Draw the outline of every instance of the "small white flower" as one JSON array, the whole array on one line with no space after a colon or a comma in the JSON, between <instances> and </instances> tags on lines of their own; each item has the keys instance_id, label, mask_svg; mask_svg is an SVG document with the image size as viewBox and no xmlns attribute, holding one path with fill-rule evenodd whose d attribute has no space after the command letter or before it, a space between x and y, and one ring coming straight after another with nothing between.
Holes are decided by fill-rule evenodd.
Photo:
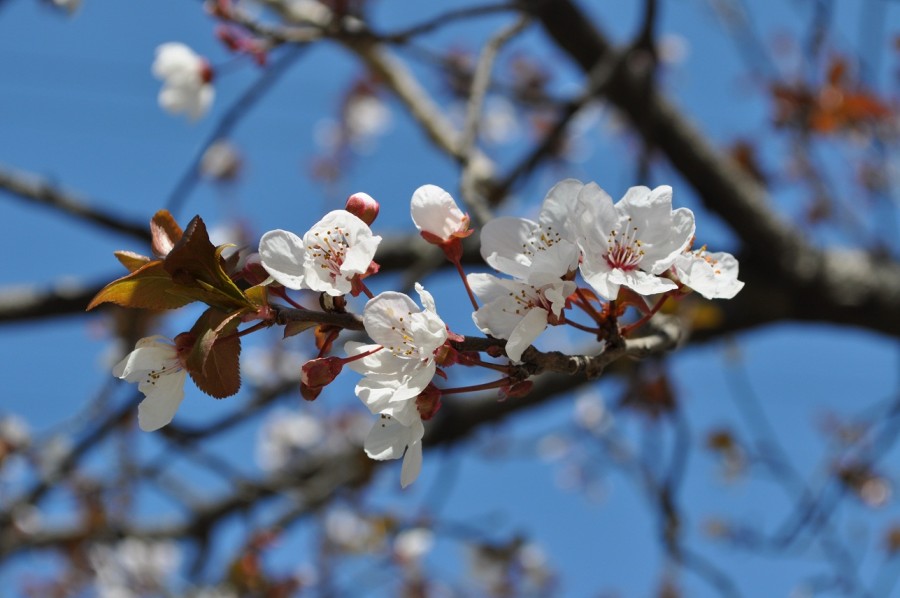
<instances>
[{"instance_id":1,"label":"small white flower","mask_svg":"<svg viewBox=\"0 0 900 598\"><path fill-rule=\"evenodd\" d=\"M403 489L416 480L421 470L423 457L421 441L424 435L424 427L421 420L416 420L409 426L405 426L390 416L382 413L373 426L364 443L364 448L367 455L374 460L389 460L404 457L401 469L401 485Z\"/></svg>"},{"instance_id":2,"label":"small white flower","mask_svg":"<svg viewBox=\"0 0 900 598\"><path fill-rule=\"evenodd\" d=\"M335 296L347 294L353 289L352 279L367 272L371 264L381 237L373 234L370 228L359 218L344 210L331 211L310 229L302 239L290 231L276 230L266 232L260 240L259 251L263 267L277 282L291 289L309 289Z\"/></svg>"},{"instance_id":3,"label":"small white flower","mask_svg":"<svg viewBox=\"0 0 900 598\"><path fill-rule=\"evenodd\" d=\"M368 93L359 93L350 98L344 109L344 120L347 132L356 150L365 150L368 143L387 132L391 126L391 112L388 106L378 96Z\"/></svg>"},{"instance_id":4,"label":"small white flower","mask_svg":"<svg viewBox=\"0 0 900 598\"><path fill-rule=\"evenodd\" d=\"M176 543L166 541L153 542L130 538L111 545L96 544L91 547L88 557L96 575L95 586L98 596L107 597L135 596L156 593L166 585L166 580L171 577L181 559Z\"/></svg>"},{"instance_id":5,"label":"small white flower","mask_svg":"<svg viewBox=\"0 0 900 598\"><path fill-rule=\"evenodd\" d=\"M578 195L584 184L574 179L566 179L556 184L546 195L537 222L528 219L513 217L500 217L489 221L481 230L481 254L488 264L499 271L525 282L540 286L561 278L578 269L579 253L570 219L575 215Z\"/></svg>"},{"instance_id":6,"label":"small white flower","mask_svg":"<svg viewBox=\"0 0 900 598\"><path fill-rule=\"evenodd\" d=\"M420 309L408 295L396 292L384 292L369 301L364 309L363 320L366 331L376 344L371 345L349 342L344 347L350 357L371 351L381 346L381 350L346 365L364 376L355 389L357 395L373 413L390 415L407 427L420 418L414 400L432 380L436 370L434 352L445 343L448 337L446 325L437 314L432 296L417 282L416 287L425 309Z\"/></svg>"},{"instance_id":7,"label":"small white flower","mask_svg":"<svg viewBox=\"0 0 900 598\"><path fill-rule=\"evenodd\" d=\"M557 279L539 287L514 280L501 279L489 274L469 274L467 279L472 290L484 304L473 315L473 320L481 331L499 338L507 339L506 350L507 356L515 362L520 362L522 354L546 328L549 323L558 322L568 296L575 292L576 286L574 282Z\"/></svg>"},{"instance_id":8,"label":"small white flower","mask_svg":"<svg viewBox=\"0 0 900 598\"><path fill-rule=\"evenodd\" d=\"M175 346L169 339L157 335L139 340L134 350L113 368L113 375L129 382L137 382L139 390L147 397L139 404L138 419L140 428L145 431L154 431L170 423L174 416L184 397L184 385L187 374L178 357Z\"/></svg>"},{"instance_id":9,"label":"small white flower","mask_svg":"<svg viewBox=\"0 0 900 598\"><path fill-rule=\"evenodd\" d=\"M632 187L621 200L614 205L609 195L594 183L589 183L579 192L580 218L575 220L578 242L583 254L581 272L587 282L602 296L610 300L616 299L620 286L624 285L643 295L651 295L678 288L673 281L659 276L671 267L674 261L689 244L694 234L694 215L689 209L683 208L672 211L672 188L665 185L651 190L645 187Z\"/></svg>"},{"instance_id":10,"label":"small white flower","mask_svg":"<svg viewBox=\"0 0 900 598\"><path fill-rule=\"evenodd\" d=\"M317 418L302 412L292 412L284 410L276 410L268 419L260 431L257 449L257 461L263 469L274 471L290 467L295 461L319 445L324 437L324 426Z\"/></svg>"},{"instance_id":11,"label":"small white flower","mask_svg":"<svg viewBox=\"0 0 900 598\"><path fill-rule=\"evenodd\" d=\"M29 427L26 421L17 415L11 414L0 417L0 456L3 452L2 445L6 445L14 449L18 449L27 446L30 441L30 434Z\"/></svg>"},{"instance_id":12,"label":"small white flower","mask_svg":"<svg viewBox=\"0 0 900 598\"><path fill-rule=\"evenodd\" d=\"M452 196L442 188L431 184L421 186L413 193L410 210L412 219L415 225L426 240L433 243L446 243L455 238L469 236L469 216L461 211Z\"/></svg>"},{"instance_id":13,"label":"small white flower","mask_svg":"<svg viewBox=\"0 0 900 598\"><path fill-rule=\"evenodd\" d=\"M172 114L185 113L193 120L199 119L206 113L213 101L215 93L211 83L213 72L207 60L197 54L186 45L178 42L168 42L157 47L155 60L152 66L153 75L164 82L157 101L163 109Z\"/></svg>"},{"instance_id":14,"label":"small white flower","mask_svg":"<svg viewBox=\"0 0 900 598\"><path fill-rule=\"evenodd\" d=\"M744 283L737 278L739 265L737 260L730 253L722 252L708 253L704 247L698 250L682 252L676 259L673 266L679 281L699 293L707 299L731 299L743 288Z\"/></svg>"},{"instance_id":15,"label":"small white flower","mask_svg":"<svg viewBox=\"0 0 900 598\"><path fill-rule=\"evenodd\" d=\"M434 533L426 528L417 527L415 528L407 529L397 534L394 540L393 547L395 553L401 561L408 562L418 561L431 550L434 544Z\"/></svg>"}]
</instances>

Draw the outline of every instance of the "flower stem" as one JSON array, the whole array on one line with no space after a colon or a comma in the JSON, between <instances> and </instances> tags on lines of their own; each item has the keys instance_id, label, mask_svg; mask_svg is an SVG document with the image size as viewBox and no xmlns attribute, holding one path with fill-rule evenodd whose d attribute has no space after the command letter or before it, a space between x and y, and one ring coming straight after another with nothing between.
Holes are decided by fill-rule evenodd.
<instances>
[{"instance_id":1,"label":"flower stem","mask_svg":"<svg viewBox=\"0 0 900 598\"><path fill-rule=\"evenodd\" d=\"M577 304L600 325L604 319L603 315L598 312L593 306L582 288L577 288L576 293L580 300Z\"/></svg>"},{"instance_id":2,"label":"flower stem","mask_svg":"<svg viewBox=\"0 0 900 598\"><path fill-rule=\"evenodd\" d=\"M289 303L293 307L297 309L306 309L304 306L298 303L291 298L287 293L284 287L275 288L269 287L269 292L283 299Z\"/></svg>"},{"instance_id":3,"label":"flower stem","mask_svg":"<svg viewBox=\"0 0 900 598\"><path fill-rule=\"evenodd\" d=\"M477 311L479 308L478 304L472 290L471 289L466 276L459 259L452 261L458 272L464 285L474 310Z\"/></svg>"},{"instance_id":4,"label":"flower stem","mask_svg":"<svg viewBox=\"0 0 900 598\"><path fill-rule=\"evenodd\" d=\"M512 378L508 377L505 377L495 381L471 386L446 389L440 389L442 395L454 394L499 388L510 384Z\"/></svg>"},{"instance_id":5,"label":"flower stem","mask_svg":"<svg viewBox=\"0 0 900 598\"><path fill-rule=\"evenodd\" d=\"M599 334L602 330L598 327L591 327L583 325L573 321L567 317L565 321L568 325L572 326L580 330L594 334Z\"/></svg>"},{"instance_id":6,"label":"flower stem","mask_svg":"<svg viewBox=\"0 0 900 598\"><path fill-rule=\"evenodd\" d=\"M374 295L368 287L363 283L361 279L358 282L359 287L368 298L370 299L374 298Z\"/></svg>"},{"instance_id":7,"label":"flower stem","mask_svg":"<svg viewBox=\"0 0 900 598\"><path fill-rule=\"evenodd\" d=\"M485 361L479 358L471 357L472 358L467 357L464 361L460 361L461 365L472 366L479 366L509 374L510 370L510 366Z\"/></svg>"},{"instance_id":8,"label":"flower stem","mask_svg":"<svg viewBox=\"0 0 900 598\"><path fill-rule=\"evenodd\" d=\"M637 321L621 328L620 333L621 337L625 337L633 331L643 325L653 317L662 307L668 298L672 296L672 292L666 292L648 312Z\"/></svg>"}]
</instances>

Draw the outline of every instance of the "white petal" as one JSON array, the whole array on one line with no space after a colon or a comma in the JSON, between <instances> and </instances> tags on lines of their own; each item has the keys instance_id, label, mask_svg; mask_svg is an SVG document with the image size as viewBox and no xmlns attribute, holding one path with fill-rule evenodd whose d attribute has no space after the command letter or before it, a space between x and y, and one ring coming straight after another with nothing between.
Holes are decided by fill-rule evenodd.
<instances>
[{"instance_id":1,"label":"white petal","mask_svg":"<svg viewBox=\"0 0 900 598\"><path fill-rule=\"evenodd\" d=\"M481 255L488 264L499 271L522 280L527 279L532 260L525 252L533 250L532 242L539 224L527 219L512 217L501 217L488 221L482 229L480 237L481 243Z\"/></svg>"},{"instance_id":2,"label":"white petal","mask_svg":"<svg viewBox=\"0 0 900 598\"><path fill-rule=\"evenodd\" d=\"M368 301L363 311L363 320L366 331L372 340L387 347L394 346L399 346L403 344L403 337L399 328L404 322L408 322L410 314L418 312L421 310L410 297L402 293L387 290ZM399 319L403 317L403 323Z\"/></svg>"},{"instance_id":3,"label":"white petal","mask_svg":"<svg viewBox=\"0 0 900 598\"><path fill-rule=\"evenodd\" d=\"M608 300L616 300L620 285L614 282L609 279L612 270L604 259L597 256L585 253L580 268L582 275L585 280L596 292L600 296Z\"/></svg>"},{"instance_id":4,"label":"white petal","mask_svg":"<svg viewBox=\"0 0 900 598\"><path fill-rule=\"evenodd\" d=\"M132 382L140 381L148 371L161 370L176 357L174 347L156 346L147 346L135 349L115 366L113 370L113 376Z\"/></svg>"},{"instance_id":5,"label":"white petal","mask_svg":"<svg viewBox=\"0 0 900 598\"><path fill-rule=\"evenodd\" d=\"M410 440L410 428L404 426L389 416L381 415L373 425L364 443L364 450L369 457L376 460L386 460L400 458Z\"/></svg>"},{"instance_id":6,"label":"white petal","mask_svg":"<svg viewBox=\"0 0 900 598\"><path fill-rule=\"evenodd\" d=\"M572 238L573 228L570 219L578 217L578 194L585 185L580 181L571 178L560 181L549 190L543 202L539 220L540 224L545 228L551 227L555 231L562 234L564 238Z\"/></svg>"},{"instance_id":7,"label":"white petal","mask_svg":"<svg viewBox=\"0 0 900 598\"><path fill-rule=\"evenodd\" d=\"M140 428L145 431L154 431L170 423L174 416L184 397L184 386L186 375L185 370L174 373L160 376L156 383L155 387L140 404L138 410L138 420Z\"/></svg>"},{"instance_id":8,"label":"white petal","mask_svg":"<svg viewBox=\"0 0 900 598\"><path fill-rule=\"evenodd\" d=\"M620 285L628 286L636 292L642 295L654 295L678 288L677 284L670 279L664 278L647 273L640 270L624 271L617 269L610 273L609 280Z\"/></svg>"},{"instance_id":9,"label":"white petal","mask_svg":"<svg viewBox=\"0 0 900 598\"><path fill-rule=\"evenodd\" d=\"M682 254L675 262L675 269L679 279L682 283L696 291L708 299L731 299L743 288L744 283L738 280L738 262L731 254L723 252L709 253L704 252Z\"/></svg>"},{"instance_id":10,"label":"white petal","mask_svg":"<svg viewBox=\"0 0 900 598\"><path fill-rule=\"evenodd\" d=\"M401 469L401 487L405 488L416 480L421 471L423 461L422 444L419 439L410 444L407 449L404 457ZM420 421L418 426L422 426Z\"/></svg>"},{"instance_id":11,"label":"white petal","mask_svg":"<svg viewBox=\"0 0 900 598\"><path fill-rule=\"evenodd\" d=\"M506 352L508 357L515 362L521 362L521 358L522 354L547 327L547 311L540 308L533 308L522 318L510 335L506 345Z\"/></svg>"},{"instance_id":12,"label":"white petal","mask_svg":"<svg viewBox=\"0 0 900 598\"><path fill-rule=\"evenodd\" d=\"M432 312L436 313L436 305L432 294L425 290L423 286L418 282L415 283L415 288L420 298L422 305L428 310Z\"/></svg>"},{"instance_id":13,"label":"white petal","mask_svg":"<svg viewBox=\"0 0 900 598\"><path fill-rule=\"evenodd\" d=\"M278 282L288 288L298 290L306 287L304 280L304 265L305 247L301 239L292 232L281 230L273 230L264 234L260 240L259 249L261 263L265 270Z\"/></svg>"},{"instance_id":14,"label":"white petal","mask_svg":"<svg viewBox=\"0 0 900 598\"><path fill-rule=\"evenodd\" d=\"M449 193L436 185L423 185L414 192L411 201L411 217L417 228L421 231L428 232L442 239L448 239L454 233L460 231L465 216Z\"/></svg>"}]
</instances>

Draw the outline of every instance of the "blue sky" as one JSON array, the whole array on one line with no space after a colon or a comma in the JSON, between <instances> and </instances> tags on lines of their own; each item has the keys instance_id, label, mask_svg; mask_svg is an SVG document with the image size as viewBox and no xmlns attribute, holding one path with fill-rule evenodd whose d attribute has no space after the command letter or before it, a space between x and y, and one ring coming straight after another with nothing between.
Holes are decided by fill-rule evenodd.
<instances>
[{"instance_id":1,"label":"blue sky","mask_svg":"<svg viewBox=\"0 0 900 598\"><path fill-rule=\"evenodd\" d=\"M260 73L252 64L232 61L212 35L212 24L198 3L161 0L151 3L88 0L70 19L32 0L0 4L0 164L43 175L110 211L141 222L162 206L185 168L224 111ZM522 529L541 545L563 580L563 595L584 596L616 588L625 596L649 596L657 585L664 560L657 546L655 525L638 486L617 472L603 478L603 497L598 502L556 487L564 465L540 461L533 452L495 460L474 449L496 435L534 440L572 428L572 401L563 400L481 434L478 441L448 451L426 451L425 472L410 493L397 491L398 467L382 468L371 503L399 511L427 508L432 489L453 466L459 471L441 514L451 521L483 523L505 538ZM371 155L360 157L332 195L308 177L317 121L333 114L335 97L361 69L348 55L327 44L309 52L233 133L248 163L242 180L228 194L201 182L178 217L184 223L197 212L210 224L224 224L237 212L254 234L281 227L301 233L351 192L363 189L383 202L375 232L411 231L407 198L423 182L456 189L456 167L436 155L395 104L392 128ZM897 393L897 343L868 333L823 326L785 325L749 333L732 341L774 428L786 441L795 466L816 481L823 479L825 442L816 425L827 412L854 414ZM746 595L787 595L799 579L822 568L810 559L780 561L722 549L702 536L706 517L728 514L770 530L786 517L788 504L773 484L758 480L723 483L716 464L702 448L704 431L721 424L738 428L726 342L681 351L668 363L694 436L689 475L682 488L687 543L734 575ZM0 412L23 416L40 436L66 424L110 379L103 357L110 349L100 316L3 326L0 354L5 382ZM687 39L688 55L665 79L680 104L719 143L750 134L767 123L767 103L739 73L742 66L734 47L702 2L665 2L661 32ZM143 250L130 239L110 236L3 195L0 286L101 281L118 274L114 249ZM156 45L173 40L186 42L221 68L213 112L195 125L163 113L155 103L159 85L149 72ZM519 212L533 210L547 189L562 175L597 181L616 198L631 184L674 184L676 204L699 208L689 189L660 168L652 181L636 181L628 160L634 145L599 129L588 134L592 150L584 162L535 178L510 205ZM759 30L767 35L800 32L797 3L770 3L756 14ZM461 305L461 289L453 280L425 280L460 332L475 331ZM495 17L476 27L452 27L426 44L437 50L464 43L477 47L504 19ZM379 2L375 22L387 29L418 21L430 12L422 2ZM595 8L610 35L623 42L634 29L637 16L627 2ZM559 63L553 88L572 91L576 73L532 31L516 43ZM836 2L840 43L856 48L858 15L850 2ZM192 389L178 417L199 422L227 406L211 402ZM841 527L898 517L893 503L874 516L852 504L841 512ZM858 541L864 574L880 565L876 531ZM445 572L459 569L458 548L449 542L433 554L432 565ZM727 230L698 210L698 231L727 249ZM716 595L702 582L687 574L680 579L688 596ZM0 574L2 587L41 563L26 560ZM256 431L251 426L220 442L250 447ZM621 423L628 438L640 439L642 422L632 416ZM897 8L888 6L886 31L900 24ZM601 383L598 390L612 401L615 386ZM233 456L238 466L251 468L247 453ZM503 149L498 161L509 164L515 149ZM183 320L168 321L165 332L177 332ZM788 195L778 207L793 212ZM150 496L145 507L151 512L159 502ZM65 517L66 504L56 504L57 516ZM152 439L143 440L148 452L156 448ZM293 541L306 548L302 532ZM92 462L102 468L103 454Z\"/></svg>"}]
</instances>

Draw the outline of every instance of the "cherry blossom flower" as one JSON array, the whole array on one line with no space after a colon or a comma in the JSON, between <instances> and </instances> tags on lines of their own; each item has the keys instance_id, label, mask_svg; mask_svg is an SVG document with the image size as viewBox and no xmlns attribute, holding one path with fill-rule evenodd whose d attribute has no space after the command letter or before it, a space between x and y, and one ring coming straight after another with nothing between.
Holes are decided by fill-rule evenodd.
<instances>
[{"instance_id":1,"label":"cherry blossom flower","mask_svg":"<svg viewBox=\"0 0 900 598\"><path fill-rule=\"evenodd\" d=\"M584 256L580 268L585 280L601 295L610 300L616 299L620 286L624 285L643 295L651 295L677 288L677 283L659 276L668 270L677 258L689 245L695 230L693 213L685 207L672 211L672 188L665 185L651 190L645 187L631 187L620 201L614 204L608 194L594 183L589 183L578 193L580 218L574 220L578 243Z\"/></svg>"},{"instance_id":2,"label":"cherry blossom flower","mask_svg":"<svg viewBox=\"0 0 900 598\"><path fill-rule=\"evenodd\" d=\"M172 114L185 113L191 120L197 120L205 114L213 102L215 91L211 84L213 71L208 61L194 52L190 47L178 42L168 42L157 47L155 60L152 66L153 75L164 82L157 101L163 109Z\"/></svg>"},{"instance_id":3,"label":"cherry blossom flower","mask_svg":"<svg viewBox=\"0 0 900 598\"><path fill-rule=\"evenodd\" d=\"M390 415L405 426L412 425L419 417L414 400L432 380L436 370L435 353L448 339L447 327L437 314L433 298L418 282L416 288L425 309L420 309L408 295L396 292L384 292L369 301L364 309L363 320L366 331L376 344L346 343L345 350L351 357L383 347L383 349L363 358L348 362L347 366L364 376L354 389L357 395L373 413Z\"/></svg>"},{"instance_id":4,"label":"cherry blossom flower","mask_svg":"<svg viewBox=\"0 0 900 598\"><path fill-rule=\"evenodd\" d=\"M504 273L531 284L543 285L574 273L578 266L579 250L574 241L575 235L570 220L576 210L578 195L584 185L575 179L565 179L554 186L546 195L537 222L528 219L513 217L499 217L488 222L481 231L481 255L490 266Z\"/></svg>"},{"instance_id":5,"label":"cherry blossom flower","mask_svg":"<svg viewBox=\"0 0 900 598\"><path fill-rule=\"evenodd\" d=\"M731 299L743 288L744 283L737 279L738 273L738 262L731 254L724 252L708 253L704 247L698 250L682 252L676 259L673 266L679 281L697 292L707 299Z\"/></svg>"},{"instance_id":6,"label":"cherry blossom flower","mask_svg":"<svg viewBox=\"0 0 900 598\"><path fill-rule=\"evenodd\" d=\"M370 267L381 237L373 234L369 227L359 218L344 210L335 210L327 214L306 233L302 239L290 231L276 230L266 232L260 240L259 249L262 265L272 278L286 287L297 290L309 289L335 296L346 294L354 289L354 281L366 273Z\"/></svg>"},{"instance_id":7,"label":"cherry blossom flower","mask_svg":"<svg viewBox=\"0 0 900 598\"><path fill-rule=\"evenodd\" d=\"M95 572L95 589L99 598L118 598L143 595L158 594L165 586L166 580L172 577L181 560L180 552L177 545L170 541L146 541L135 538L129 538L112 545L94 544L88 554L89 561Z\"/></svg>"},{"instance_id":8,"label":"cherry blossom flower","mask_svg":"<svg viewBox=\"0 0 900 598\"><path fill-rule=\"evenodd\" d=\"M421 470L423 457L422 450L422 439L424 435L424 427L421 420L416 420L409 426L404 425L389 415L381 414L373 426L364 443L364 450L369 457L375 460L390 460L404 457L401 469L401 487L405 488L416 480Z\"/></svg>"},{"instance_id":9,"label":"cherry blossom flower","mask_svg":"<svg viewBox=\"0 0 900 598\"><path fill-rule=\"evenodd\" d=\"M499 338L507 339L506 355L515 362L520 362L522 354L551 323L559 323L568 296L576 290L575 282L557 279L539 287L515 280L501 279L489 274L471 274L466 278L474 292L484 304L473 315L473 320L481 331Z\"/></svg>"},{"instance_id":10,"label":"cherry blossom flower","mask_svg":"<svg viewBox=\"0 0 900 598\"><path fill-rule=\"evenodd\" d=\"M461 211L455 201L449 193L440 187L431 184L419 187L413 194L410 208L412 220L424 238L431 243L441 245L449 243L455 239L463 238L469 236L472 232L469 228L470 217Z\"/></svg>"},{"instance_id":11,"label":"cherry blossom flower","mask_svg":"<svg viewBox=\"0 0 900 598\"><path fill-rule=\"evenodd\" d=\"M154 431L170 423L174 416L184 397L184 385L187 374L182 365L173 342L160 335L140 339L137 343L135 349L113 368L113 375L129 382L137 382L139 391L146 396L138 407L138 424L143 431Z\"/></svg>"}]
</instances>

